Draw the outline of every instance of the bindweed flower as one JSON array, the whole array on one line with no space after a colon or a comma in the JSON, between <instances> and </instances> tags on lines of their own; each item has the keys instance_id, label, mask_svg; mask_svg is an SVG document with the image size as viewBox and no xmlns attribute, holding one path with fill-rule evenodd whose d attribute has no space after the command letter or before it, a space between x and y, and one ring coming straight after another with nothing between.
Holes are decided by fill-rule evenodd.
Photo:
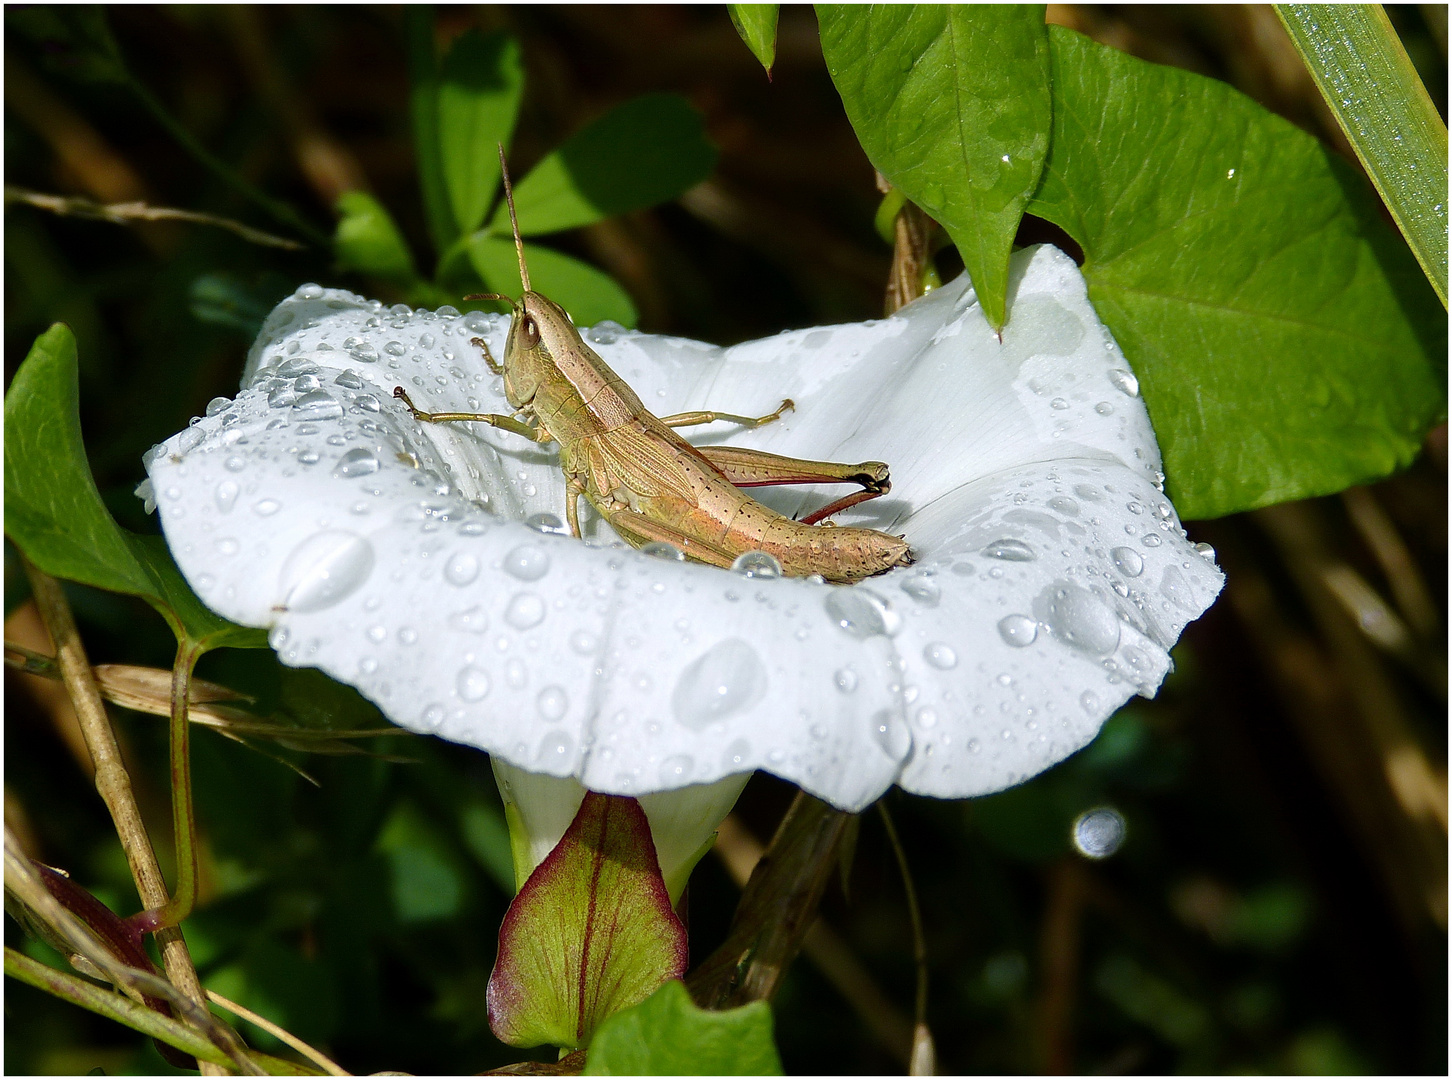
<instances>
[{"instance_id":1,"label":"bindweed flower","mask_svg":"<svg viewBox=\"0 0 1452 1080\"><path fill-rule=\"evenodd\" d=\"M399 725L491 752L529 844L516 840L517 871L539 860L569 824L557 783L531 802L529 776L563 778L576 807L584 789L637 796L721 783L715 794L687 796L723 816L746 774L763 768L846 810L862 810L893 784L941 798L985 794L1024 780L1081 748L1130 694L1152 695L1170 667L1168 649L1223 585L1211 551L1188 541L1163 490L1159 454L1134 375L1091 307L1074 262L1053 247L1034 247L1014 255L1009 319L1000 344L963 277L881 321L796 331L726 349L599 324L584 338L658 415L703 408L761 415L791 397L797 410L760 429L692 428L691 438L816 459L889 462L893 491L838 518L907 537L917 562L850 586L781 576L769 560L748 559L739 573L625 548L587 508L582 543L563 529L565 486L554 449L478 423L419 423L392 393L402 385L422 411L509 412L500 384L469 339L480 335L502 357L507 317L386 306L308 284L273 310L249 356L241 393L153 451L147 467L170 547L189 581L208 605L241 624L264 627L285 664L317 667L362 691ZM649 813L667 881L708 840L716 819L661 835L669 799ZM841 495L825 488L753 489L758 499L791 516Z\"/></svg>"}]
</instances>

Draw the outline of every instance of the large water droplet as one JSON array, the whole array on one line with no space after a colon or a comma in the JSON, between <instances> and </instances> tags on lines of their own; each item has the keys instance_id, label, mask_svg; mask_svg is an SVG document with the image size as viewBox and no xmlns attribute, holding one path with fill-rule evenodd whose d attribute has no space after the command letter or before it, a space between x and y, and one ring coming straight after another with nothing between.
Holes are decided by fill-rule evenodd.
<instances>
[{"instance_id":1,"label":"large water droplet","mask_svg":"<svg viewBox=\"0 0 1452 1080\"><path fill-rule=\"evenodd\" d=\"M885 599L860 586L836 588L826 595L824 605L829 615L838 626L852 636L863 639L877 635L894 636L901 628L902 620Z\"/></svg>"},{"instance_id":2,"label":"large water droplet","mask_svg":"<svg viewBox=\"0 0 1452 1080\"><path fill-rule=\"evenodd\" d=\"M538 625L545 618L546 610L544 601L535 593L521 592L512 598L505 612L505 621L518 630L526 630Z\"/></svg>"},{"instance_id":3,"label":"large water droplet","mask_svg":"<svg viewBox=\"0 0 1452 1080\"><path fill-rule=\"evenodd\" d=\"M536 581L545 575L550 567L550 555L536 545L526 544L514 548L504 557L503 568L507 574L521 581Z\"/></svg>"},{"instance_id":4,"label":"large water droplet","mask_svg":"<svg viewBox=\"0 0 1452 1080\"><path fill-rule=\"evenodd\" d=\"M1126 577L1134 578L1140 576L1144 568L1144 561L1142 556L1132 548L1122 546L1114 548L1111 552L1111 556L1117 569Z\"/></svg>"},{"instance_id":5,"label":"large water droplet","mask_svg":"<svg viewBox=\"0 0 1452 1080\"><path fill-rule=\"evenodd\" d=\"M1098 807L1081 814L1073 823L1071 833L1073 843L1078 853L1089 859L1099 860L1113 855L1122 845L1127 833L1125 820L1118 811L1110 807Z\"/></svg>"},{"instance_id":6,"label":"large water droplet","mask_svg":"<svg viewBox=\"0 0 1452 1080\"><path fill-rule=\"evenodd\" d=\"M936 607L940 602L942 593L941 586L932 577L925 573L919 573L905 578L901 581L900 588L916 601L926 607Z\"/></svg>"},{"instance_id":7,"label":"large water droplet","mask_svg":"<svg viewBox=\"0 0 1452 1080\"><path fill-rule=\"evenodd\" d=\"M645 544L639 549L642 554L667 561L684 562L685 554L678 548L667 542L654 541Z\"/></svg>"},{"instance_id":8,"label":"large water droplet","mask_svg":"<svg viewBox=\"0 0 1452 1080\"><path fill-rule=\"evenodd\" d=\"M367 448L359 447L343 453L334 471L334 475L343 478L354 478L369 475L378 471L380 467L379 459Z\"/></svg>"},{"instance_id":9,"label":"large water droplet","mask_svg":"<svg viewBox=\"0 0 1452 1080\"><path fill-rule=\"evenodd\" d=\"M302 395L293 403L293 415L300 420L325 421L343 417L343 406L325 390L319 389Z\"/></svg>"},{"instance_id":10,"label":"large water droplet","mask_svg":"<svg viewBox=\"0 0 1452 1080\"><path fill-rule=\"evenodd\" d=\"M558 685L551 685L542 689L537 696L536 702L539 713L546 720L557 721L563 718L568 708L569 701L566 691Z\"/></svg>"},{"instance_id":11,"label":"large water droplet","mask_svg":"<svg viewBox=\"0 0 1452 1080\"><path fill-rule=\"evenodd\" d=\"M1071 498L1064 496L1057 496L1046 501L1048 507L1068 517L1074 517L1078 515L1079 511L1078 503Z\"/></svg>"},{"instance_id":12,"label":"large water droplet","mask_svg":"<svg viewBox=\"0 0 1452 1080\"><path fill-rule=\"evenodd\" d=\"M1187 580L1177 567L1171 566L1166 568L1161 581L1160 592L1177 606L1184 610L1193 612L1195 608L1192 592Z\"/></svg>"},{"instance_id":13,"label":"large water droplet","mask_svg":"<svg viewBox=\"0 0 1452 1080\"><path fill-rule=\"evenodd\" d=\"M982 554L989 557L1001 560L1021 562L1034 561L1037 557L1032 548L1026 543L1020 540L1011 538L1003 538L990 544L983 549Z\"/></svg>"},{"instance_id":14,"label":"large water droplet","mask_svg":"<svg viewBox=\"0 0 1452 1080\"><path fill-rule=\"evenodd\" d=\"M870 720L874 740L891 761L899 762L906 758L912 746L912 735L910 729L899 717L887 710L880 710Z\"/></svg>"},{"instance_id":15,"label":"large water droplet","mask_svg":"<svg viewBox=\"0 0 1452 1080\"><path fill-rule=\"evenodd\" d=\"M1128 370L1116 368L1108 371L1108 379L1113 386L1128 396L1135 397L1139 395L1139 384L1135 375Z\"/></svg>"},{"instance_id":16,"label":"large water droplet","mask_svg":"<svg viewBox=\"0 0 1452 1080\"><path fill-rule=\"evenodd\" d=\"M754 550L743 553L733 561L731 569L750 578L777 578L782 576L782 567L775 557L764 551Z\"/></svg>"},{"instance_id":17,"label":"large water droplet","mask_svg":"<svg viewBox=\"0 0 1452 1080\"><path fill-rule=\"evenodd\" d=\"M1049 586L1041 595L1039 602L1045 612L1043 620L1060 640L1077 649L1093 655L1109 655L1117 648L1120 638L1120 623L1116 614L1088 589L1065 582Z\"/></svg>"},{"instance_id":18,"label":"large water droplet","mask_svg":"<svg viewBox=\"0 0 1452 1080\"><path fill-rule=\"evenodd\" d=\"M1036 620L1020 614L1011 614L998 621L998 630L1001 637L1009 646L1024 647L1030 645L1036 640L1038 629Z\"/></svg>"},{"instance_id":19,"label":"large water droplet","mask_svg":"<svg viewBox=\"0 0 1452 1080\"><path fill-rule=\"evenodd\" d=\"M477 578L480 568L479 560L474 554L467 552L457 552L450 559L446 565L444 575L447 581L456 586L464 587L470 584Z\"/></svg>"},{"instance_id":20,"label":"large water droplet","mask_svg":"<svg viewBox=\"0 0 1452 1080\"><path fill-rule=\"evenodd\" d=\"M765 694L768 681L766 669L753 645L739 638L730 638L716 644L686 667L678 679L672 695L673 712L678 721L689 728L698 729L750 707Z\"/></svg>"},{"instance_id":21,"label":"large water droplet","mask_svg":"<svg viewBox=\"0 0 1452 1080\"><path fill-rule=\"evenodd\" d=\"M480 700L486 696L490 687L490 681L486 672L475 666L470 665L463 668L458 673L455 684L458 696L465 701L472 702Z\"/></svg>"},{"instance_id":22,"label":"large water droplet","mask_svg":"<svg viewBox=\"0 0 1452 1080\"><path fill-rule=\"evenodd\" d=\"M287 557L280 574L280 590L284 604L290 611L305 613L324 609L337 603L353 592L367 579L373 568L374 556L372 546L366 539L344 531L333 530L319 533L302 542Z\"/></svg>"},{"instance_id":23,"label":"large water droplet","mask_svg":"<svg viewBox=\"0 0 1452 1080\"><path fill-rule=\"evenodd\" d=\"M569 529L556 515L549 513L537 513L526 517L524 524L537 532L554 535L569 535Z\"/></svg>"},{"instance_id":24,"label":"large water droplet","mask_svg":"<svg viewBox=\"0 0 1452 1080\"><path fill-rule=\"evenodd\" d=\"M228 513L232 510L240 491L238 483L231 480L224 480L217 485L214 494L216 504L220 512Z\"/></svg>"},{"instance_id":25,"label":"large water droplet","mask_svg":"<svg viewBox=\"0 0 1452 1080\"><path fill-rule=\"evenodd\" d=\"M955 650L945 643L935 642L926 646L923 652L924 658L930 666L943 670L953 669L959 661Z\"/></svg>"}]
</instances>

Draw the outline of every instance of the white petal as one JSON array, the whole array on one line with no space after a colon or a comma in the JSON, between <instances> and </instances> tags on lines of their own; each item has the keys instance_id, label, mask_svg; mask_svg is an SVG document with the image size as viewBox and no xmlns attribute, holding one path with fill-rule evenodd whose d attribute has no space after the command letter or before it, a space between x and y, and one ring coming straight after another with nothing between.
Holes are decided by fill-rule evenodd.
<instances>
[{"instance_id":1,"label":"white petal","mask_svg":"<svg viewBox=\"0 0 1452 1080\"><path fill-rule=\"evenodd\" d=\"M564 488L553 450L483 425L418 425L390 394L401 384L426 411L510 411L470 338L482 335L499 357L508 321L492 316L437 317L307 286L271 314L249 359L249 384L232 407L175 436L149 465L165 528L181 568L210 605L239 622L270 627L285 663L316 666L360 688L399 724L481 747L520 767L616 793L647 794L764 768L850 810L866 806L891 784L945 797L984 793L1022 780L1079 748L1132 692L1152 694L1169 667L1167 649L1220 590L1222 575L1188 543L1158 485L1160 457L1126 362L1088 304L1082 279L1067 256L1044 246L1015 254L1009 325L1000 346L963 278L883 321L794 332L724 350L688 341L597 328L585 337L657 414L703 408L762 414L791 396L798 410L757 431L706 428L697 442L727 441L800 457L890 462L894 491L838 518L907 535L919 562L851 588L741 575L604 547L614 535L587 512L586 544L526 527L532 514L563 516ZM843 493L827 487L752 491L787 514Z\"/></svg>"}]
</instances>

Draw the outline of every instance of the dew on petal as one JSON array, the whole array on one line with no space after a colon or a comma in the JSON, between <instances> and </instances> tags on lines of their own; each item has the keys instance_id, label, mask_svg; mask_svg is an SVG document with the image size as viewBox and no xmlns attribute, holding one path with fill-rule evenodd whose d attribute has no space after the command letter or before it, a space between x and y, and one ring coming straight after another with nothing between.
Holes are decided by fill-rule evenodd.
<instances>
[{"instance_id":1,"label":"dew on petal","mask_svg":"<svg viewBox=\"0 0 1452 1080\"><path fill-rule=\"evenodd\" d=\"M476 606L451 614L448 618L448 625L453 629L472 634L484 634L488 628L488 620L487 615L481 607Z\"/></svg>"},{"instance_id":2,"label":"dew on petal","mask_svg":"<svg viewBox=\"0 0 1452 1080\"><path fill-rule=\"evenodd\" d=\"M1111 557L1117 569L1126 577L1133 578L1140 576L1144 568L1144 561L1142 556L1132 548L1122 546L1114 548L1111 552Z\"/></svg>"},{"instance_id":3,"label":"dew on petal","mask_svg":"<svg viewBox=\"0 0 1452 1080\"><path fill-rule=\"evenodd\" d=\"M456 677L455 686L458 695L463 701L474 702L479 701L487 695L490 688L490 681L486 672L475 666L469 665L462 668Z\"/></svg>"},{"instance_id":4,"label":"dew on petal","mask_svg":"<svg viewBox=\"0 0 1452 1080\"><path fill-rule=\"evenodd\" d=\"M538 513L528 516L523 524L537 532L554 535L569 535L569 529L558 516L550 513Z\"/></svg>"},{"instance_id":5,"label":"dew on petal","mask_svg":"<svg viewBox=\"0 0 1452 1080\"><path fill-rule=\"evenodd\" d=\"M321 610L334 605L356 590L372 572L374 560L373 548L365 538L343 531L323 531L302 542L290 553L281 570L280 590L286 607L291 611L304 613Z\"/></svg>"},{"instance_id":6,"label":"dew on petal","mask_svg":"<svg viewBox=\"0 0 1452 1080\"><path fill-rule=\"evenodd\" d=\"M1117 368L1109 370L1108 379L1112 385L1127 396L1136 397L1139 393L1139 382L1135 375L1126 369Z\"/></svg>"},{"instance_id":7,"label":"dew on petal","mask_svg":"<svg viewBox=\"0 0 1452 1080\"><path fill-rule=\"evenodd\" d=\"M765 695L768 681L767 671L755 648L743 639L731 638L717 643L685 668L678 679L672 694L673 713L679 722L689 728L698 729L748 708Z\"/></svg>"},{"instance_id":8,"label":"dew on petal","mask_svg":"<svg viewBox=\"0 0 1452 1080\"><path fill-rule=\"evenodd\" d=\"M445 567L444 574L445 579L451 584L461 587L471 584L478 576L480 569L480 564L478 558L470 552L457 552L449 560Z\"/></svg>"},{"instance_id":9,"label":"dew on petal","mask_svg":"<svg viewBox=\"0 0 1452 1080\"><path fill-rule=\"evenodd\" d=\"M1021 614L1012 614L998 620L998 631L1002 639L1012 647L1025 647L1031 645L1037 639L1038 625L1034 619Z\"/></svg>"},{"instance_id":10,"label":"dew on petal","mask_svg":"<svg viewBox=\"0 0 1452 1080\"><path fill-rule=\"evenodd\" d=\"M644 544L639 550L643 555L668 561L685 562L685 554L678 548L668 542L655 541Z\"/></svg>"},{"instance_id":11,"label":"dew on petal","mask_svg":"<svg viewBox=\"0 0 1452 1080\"><path fill-rule=\"evenodd\" d=\"M334 470L334 475L343 478L355 478L369 475L378 471L381 466L377 457L368 448L358 447L343 454Z\"/></svg>"},{"instance_id":12,"label":"dew on petal","mask_svg":"<svg viewBox=\"0 0 1452 1080\"><path fill-rule=\"evenodd\" d=\"M1020 540L1011 538L1004 538L991 543L982 550L982 554L991 558L1007 561L1021 562L1034 561L1038 556L1028 544Z\"/></svg>"},{"instance_id":13,"label":"dew on petal","mask_svg":"<svg viewBox=\"0 0 1452 1080\"><path fill-rule=\"evenodd\" d=\"M910 729L898 716L887 710L880 710L871 718L872 734L875 742L891 761L898 762L906 758L912 747L912 735Z\"/></svg>"},{"instance_id":14,"label":"dew on petal","mask_svg":"<svg viewBox=\"0 0 1452 1080\"><path fill-rule=\"evenodd\" d=\"M506 608L505 621L516 629L525 630L532 628L542 622L546 613L545 603L538 595L528 592L520 592L513 597Z\"/></svg>"},{"instance_id":15,"label":"dew on petal","mask_svg":"<svg viewBox=\"0 0 1452 1080\"><path fill-rule=\"evenodd\" d=\"M743 553L734 560L731 566L732 570L749 578L777 578L782 576L782 567L776 558L767 552L754 550Z\"/></svg>"},{"instance_id":16,"label":"dew on petal","mask_svg":"<svg viewBox=\"0 0 1452 1080\"><path fill-rule=\"evenodd\" d=\"M506 573L517 580L531 582L541 578L549 571L551 559L547 552L532 544L526 544L515 547L504 557L503 568Z\"/></svg>"},{"instance_id":17,"label":"dew on petal","mask_svg":"<svg viewBox=\"0 0 1452 1080\"><path fill-rule=\"evenodd\" d=\"M568 696L565 690L557 685L550 685L541 690L537 696L536 703L539 714L546 720L557 721L563 718L568 708Z\"/></svg>"},{"instance_id":18,"label":"dew on petal","mask_svg":"<svg viewBox=\"0 0 1452 1080\"><path fill-rule=\"evenodd\" d=\"M874 636L894 636L901 628L902 620L885 599L864 587L838 588L828 593L824 602L826 610L838 627L854 637L863 639Z\"/></svg>"},{"instance_id":19,"label":"dew on petal","mask_svg":"<svg viewBox=\"0 0 1452 1080\"><path fill-rule=\"evenodd\" d=\"M919 573L905 578L901 581L900 589L916 601L926 607L935 607L940 603L942 592L941 587L932 577L925 573Z\"/></svg>"},{"instance_id":20,"label":"dew on petal","mask_svg":"<svg viewBox=\"0 0 1452 1080\"><path fill-rule=\"evenodd\" d=\"M958 660L955 650L945 643L935 642L926 646L923 651L924 658L929 665L940 670L949 670L957 666Z\"/></svg>"},{"instance_id":21,"label":"dew on petal","mask_svg":"<svg viewBox=\"0 0 1452 1080\"><path fill-rule=\"evenodd\" d=\"M219 511L223 513L229 513L232 509L240 492L240 486L234 480L223 480L217 486L214 493L214 498ZM264 513L259 508L258 513Z\"/></svg>"},{"instance_id":22,"label":"dew on petal","mask_svg":"<svg viewBox=\"0 0 1452 1080\"><path fill-rule=\"evenodd\" d=\"M343 406L325 390L320 389L304 394L297 398L292 407L292 415L300 420L325 421L337 419L343 416Z\"/></svg>"},{"instance_id":23,"label":"dew on petal","mask_svg":"<svg viewBox=\"0 0 1452 1080\"><path fill-rule=\"evenodd\" d=\"M1120 641L1120 622L1116 613L1091 592L1080 586L1062 582L1046 588L1039 600L1047 616L1043 619L1057 637L1070 646L1090 654L1104 656L1114 652Z\"/></svg>"},{"instance_id":24,"label":"dew on petal","mask_svg":"<svg viewBox=\"0 0 1452 1080\"><path fill-rule=\"evenodd\" d=\"M849 668L843 668L834 673L834 682L840 692L849 694L856 690L859 681L856 672Z\"/></svg>"}]
</instances>

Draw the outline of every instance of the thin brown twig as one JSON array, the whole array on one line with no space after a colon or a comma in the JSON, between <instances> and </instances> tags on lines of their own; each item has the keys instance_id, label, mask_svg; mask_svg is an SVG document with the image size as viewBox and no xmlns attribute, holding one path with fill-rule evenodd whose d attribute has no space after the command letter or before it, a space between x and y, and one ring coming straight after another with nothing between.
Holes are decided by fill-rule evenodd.
<instances>
[{"instance_id":1,"label":"thin brown twig","mask_svg":"<svg viewBox=\"0 0 1452 1080\"><path fill-rule=\"evenodd\" d=\"M912 932L916 978L913 1045L909 1065L909 1076L934 1075L936 1071L936 1048L927 1020L929 981L925 932L915 885L903 846L890 813L883 801L879 800L877 807L897 862L905 891Z\"/></svg>"},{"instance_id":2,"label":"thin brown twig","mask_svg":"<svg viewBox=\"0 0 1452 1080\"><path fill-rule=\"evenodd\" d=\"M245 1007L232 1001L209 989L207 995L210 1001L267 1032L303 1056L308 1058L330 1075L339 1076L353 1075L339 1066L328 1057L285 1029Z\"/></svg>"},{"instance_id":3,"label":"thin brown twig","mask_svg":"<svg viewBox=\"0 0 1452 1080\"><path fill-rule=\"evenodd\" d=\"M304 244L256 229L231 219L209 214L175 208L158 207L139 201L102 204L86 197L53 195L7 185L4 190L5 204L20 203L58 215L110 222L124 225L136 222L177 221L223 228L254 244L288 250L304 250Z\"/></svg>"},{"instance_id":4,"label":"thin brown twig","mask_svg":"<svg viewBox=\"0 0 1452 1080\"><path fill-rule=\"evenodd\" d=\"M95 784L111 815L141 899L146 909L160 909L170 898L153 847L138 808L120 750L72 614L59 582L22 557L38 610L56 649L56 657L95 767ZM204 993L179 926L157 930L155 937L168 976L172 983L194 1002L204 1002ZM219 1067L202 1062L203 1074L218 1074Z\"/></svg>"}]
</instances>

